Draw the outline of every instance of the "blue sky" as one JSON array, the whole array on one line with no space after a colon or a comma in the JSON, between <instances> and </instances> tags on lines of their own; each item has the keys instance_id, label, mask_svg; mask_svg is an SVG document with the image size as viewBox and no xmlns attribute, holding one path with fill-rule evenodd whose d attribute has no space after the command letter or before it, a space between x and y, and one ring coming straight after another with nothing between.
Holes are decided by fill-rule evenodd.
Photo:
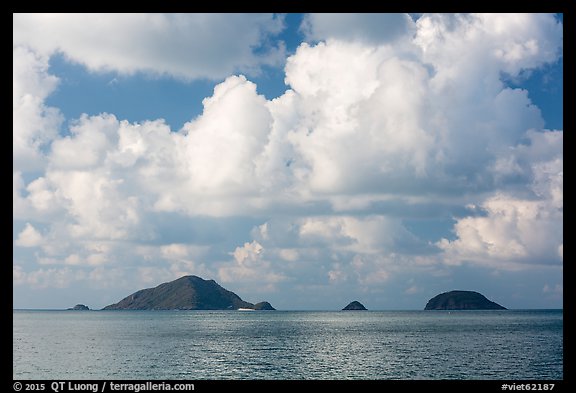
<instances>
[{"instance_id":1,"label":"blue sky","mask_svg":"<svg viewBox=\"0 0 576 393\"><path fill-rule=\"evenodd\" d=\"M80 302L99 309L137 290L191 274L215 280L248 301L268 300L278 309L339 309L355 298L371 309L420 309L435 294L454 289L473 289L510 308L561 308L563 304L563 74L561 14L424 14L417 17L404 14L154 14L59 15L15 14L13 46L13 275L15 308L65 308Z\"/></svg>"}]
</instances>

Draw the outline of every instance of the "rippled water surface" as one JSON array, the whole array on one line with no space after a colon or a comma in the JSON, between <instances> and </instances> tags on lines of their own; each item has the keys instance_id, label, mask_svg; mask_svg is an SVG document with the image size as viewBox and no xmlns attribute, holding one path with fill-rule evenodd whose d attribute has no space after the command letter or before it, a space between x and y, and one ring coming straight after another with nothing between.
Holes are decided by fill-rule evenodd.
<instances>
[{"instance_id":1,"label":"rippled water surface","mask_svg":"<svg viewBox=\"0 0 576 393\"><path fill-rule=\"evenodd\" d=\"M14 310L13 315L13 379L558 379L563 379L563 314L561 310L499 311L382 311L348 312L276 311L268 312L210 311L34 311Z\"/></svg>"}]
</instances>

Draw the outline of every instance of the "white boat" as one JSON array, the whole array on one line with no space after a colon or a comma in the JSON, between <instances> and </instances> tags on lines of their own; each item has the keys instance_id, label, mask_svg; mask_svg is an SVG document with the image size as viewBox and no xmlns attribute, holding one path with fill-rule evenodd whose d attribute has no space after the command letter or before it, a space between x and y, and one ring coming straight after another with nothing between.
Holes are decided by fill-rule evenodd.
<instances>
[{"instance_id":1,"label":"white boat","mask_svg":"<svg viewBox=\"0 0 576 393\"><path fill-rule=\"evenodd\" d=\"M250 308L239 308L236 310L241 311L255 311L254 309Z\"/></svg>"}]
</instances>

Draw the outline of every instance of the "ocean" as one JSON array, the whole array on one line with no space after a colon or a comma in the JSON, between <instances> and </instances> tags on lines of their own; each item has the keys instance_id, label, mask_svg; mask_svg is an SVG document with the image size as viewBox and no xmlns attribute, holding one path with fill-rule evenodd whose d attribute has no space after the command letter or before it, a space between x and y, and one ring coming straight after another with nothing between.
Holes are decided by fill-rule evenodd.
<instances>
[{"instance_id":1,"label":"ocean","mask_svg":"<svg viewBox=\"0 0 576 393\"><path fill-rule=\"evenodd\" d=\"M346 379L413 380L563 380L563 310L443 311L54 311L13 310L13 379L146 380L238 380Z\"/></svg>"}]
</instances>

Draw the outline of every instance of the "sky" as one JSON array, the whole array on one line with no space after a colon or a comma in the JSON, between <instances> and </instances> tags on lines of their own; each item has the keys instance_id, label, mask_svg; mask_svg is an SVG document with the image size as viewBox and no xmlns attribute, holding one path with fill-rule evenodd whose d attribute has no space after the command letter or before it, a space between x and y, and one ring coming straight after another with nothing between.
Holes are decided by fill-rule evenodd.
<instances>
[{"instance_id":1,"label":"sky","mask_svg":"<svg viewBox=\"0 0 576 393\"><path fill-rule=\"evenodd\" d=\"M372 310L422 309L434 295L456 289L477 291L508 308L563 308L563 19L561 14L13 14L13 308L62 309L81 303L97 310L136 291L190 274L213 280L250 302L268 301L279 310L334 310L356 299Z\"/></svg>"}]
</instances>

